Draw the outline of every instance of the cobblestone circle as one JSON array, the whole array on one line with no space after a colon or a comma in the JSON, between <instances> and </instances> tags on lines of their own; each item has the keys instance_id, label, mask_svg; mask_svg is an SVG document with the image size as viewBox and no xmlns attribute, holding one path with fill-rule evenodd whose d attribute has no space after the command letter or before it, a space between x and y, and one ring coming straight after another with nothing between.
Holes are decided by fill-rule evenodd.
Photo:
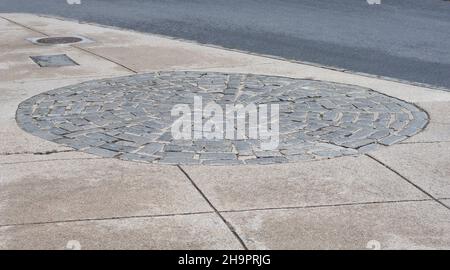
<instances>
[{"instance_id":1,"label":"cobblestone circle","mask_svg":"<svg viewBox=\"0 0 450 270\"><path fill-rule=\"evenodd\" d=\"M57 89L37 95L21 103L16 116L19 126L26 131L42 138L86 152L104 157L115 157L121 159L166 164L190 164L223 165L280 163L360 154L378 147L391 145L415 134L425 127L428 122L427 114L413 105L362 87L319 81L260 75L180 71L172 72L160 72L92 81ZM277 150L261 151L258 140L174 140L169 129L174 120L170 112L175 104L193 104L194 96L202 96L204 105L211 100L222 106L226 104L280 104L280 142Z\"/></svg>"}]
</instances>

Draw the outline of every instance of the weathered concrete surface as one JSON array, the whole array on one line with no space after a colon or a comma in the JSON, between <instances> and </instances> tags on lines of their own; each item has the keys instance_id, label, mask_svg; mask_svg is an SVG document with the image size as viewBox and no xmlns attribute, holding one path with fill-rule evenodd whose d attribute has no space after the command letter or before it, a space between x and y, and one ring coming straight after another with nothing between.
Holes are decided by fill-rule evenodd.
<instances>
[{"instance_id":1,"label":"weathered concrete surface","mask_svg":"<svg viewBox=\"0 0 450 270\"><path fill-rule=\"evenodd\" d=\"M61 160L17 163L9 164L0 164L0 200L1 204L0 225L59 221L122 217L127 216L143 216L213 211L205 201L180 171L174 166L159 166L106 159L74 159L67 161L60 155Z\"/></svg>"},{"instance_id":2,"label":"weathered concrete surface","mask_svg":"<svg viewBox=\"0 0 450 270\"><path fill-rule=\"evenodd\" d=\"M425 130L417 135L407 139L405 142L413 143L420 142L450 142L450 113L449 115L450 102L425 102L416 104L425 110L430 116L430 122Z\"/></svg>"},{"instance_id":3,"label":"weathered concrete surface","mask_svg":"<svg viewBox=\"0 0 450 270\"><path fill-rule=\"evenodd\" d=\"M230 228L214 214L180 216L176 218L171 215L213 210L190 181L194 181L216 208L238 210L257 207L280 207L280 210L231 213L225 215L250 248L364 248L368 240L378 240L383 248L449 248L449 209L434 202L412 202L407 200L433 199L426 194L448 200L449 159L448 124L450 93L436 90L260 57L158 37L24 14L1 14L13 21L40 30L38 32L0 18L0 33L13 37L10 41L2 40L0 58L0 124L3 128L0 159L1 191L0 210L1 224L26 223L21 226L0 226L0 248L37 248L60 249L70 240L79 240L84 248L241 248ZM139 71L159 69L164 70L183 69L264 74L313 79L358 85L419 105L430 114L430 123L425 130L404 143L368 153L383 164L367 157L335 159L327 161L307 162L298 161L295 165L234 167L242 171L234 172L221 167L184 167L190 179L175 167L149 165L99 158L50 143L21 131L14 123L16 108L20 102L34 95L60 87L97 78L135 74L126 64L114 61L123 59ZM23 38L47 35L66 35L71 33L94 39L95 43L72 46L35 46ZM65 53L82 65L69 68L41 69L29 59L30 55ZM316 205L347 203L356 205L287 210L291 207ZM149 215L148 219L130 219L135 215ZM85 217L93 221L66 222ZM126 50L116 49L119 42L126 44ZM260 220L267 220L267 226L258 227ZM120 220L102 221L118 215ZM46 221L57 222L50 224L33 224ZM364 205L374 200L381 204ZM218 169L224 176L229 175L229 180L218 174Z\"/></svg>"},{"instance_id":4,"label":"weathered concrete surface","mask_svg":"<svg viewBox=\"0 0 450 270\"><path fill-rule=\"evenodd\" d=\"M420 199L428 198L393 173L369 158L364 157L348 157L312 162L302 162L290 164L259 166L238 166L234 167L220 166L212 170L204 166L182 166L193 180L217 208L222 211L231 210L294 207L385 201Z\"/></svg>"},{"instance_id":5,"label":"weathered concrete surface","mask_svg":"<svg viewBox=\"0 0 450 270\"><path fill-rule=\"evenodd\" d=\"M82 159L80 160L98 159L102 159L97 156L85 153L79 152L70 149L68 150L64 149L62 150L58 150L42 152L34 152L18 153L4 154L0 155L0 165L15 164L24 164L40 162L51 161L65 161L65 163L70 163L71 160ZM9 179L9 175L6 175L5 181Z\"/></svg>"},{"instance_id":6,"label":"weathered concrete surface","mask_svg":"<svg viewBox=\"0 0 450 270\"><path fill-rule=\"evenodd\" d=\"M241 249L242 247L233 235L216 214L196 214L194 215L181 215L162 217L136 218L107 220L80 221L76 222L0 227L0 249L59 249L74 248L70 241L78 241L81 249L186 249L190 250L205 249Z\"/></svg>"},{"instance_id":7,"label":"weathered concrete surface","mask_svg":"<svg viewBox=\"0 0 450 270\"><path fill-rule=\"evenodd\" d=\"M343 206L279 210L273 210L227 213L225 215L235 227L237 231L248 246L252 249L364 249L368 248L393 249L448 249L450 245L450 212L444 207L434 202L428 201L426 202L405 202L390 204L353 205Z\"/></svg>"},{"instance_id":8,"label":"weathered concrete surface","mask_svg":"<svg viewBox=\"0 0 450 270\"><path fill-rule=\"evenodd\" d=\"M441 202L442 202L446 205L450 207L450 199L445 199L447 200L441 200Z\"/></svg>"},{"instance_id":9,"label":"weathered concrete surface","mask_svg":"<svg viewBox=\"0 0 450 270\"><path fill-rule=\"evenodd\" d=\"M406 144L395 145L391 147L369 153L369 154L385 164L421 188L435 197L450 197L450 142L443 142L439 143L428 143Z\"/></svg>"}]
</instances>

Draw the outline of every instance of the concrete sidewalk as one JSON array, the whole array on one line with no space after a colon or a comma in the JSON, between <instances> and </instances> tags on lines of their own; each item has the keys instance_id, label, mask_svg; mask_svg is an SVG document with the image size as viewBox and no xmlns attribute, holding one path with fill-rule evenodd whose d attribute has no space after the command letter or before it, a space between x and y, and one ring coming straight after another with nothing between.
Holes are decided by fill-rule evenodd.
<instances>
[{"instance_id":1,"label":"concrete sidewalk","mask_svg":"<svg viewBox=\"0 0 450 270\"><path fill-rule=\"evenodd\" d=\"M0 14L0 49L0 138L0 249L64 249L69 240L77 240L83 249L365 249L369 241L374 240L383 249L450 249L450 92L431 89L258 56L162 37L27 14ZM250 73L320 80L361 86L417 105L429 114L430 122L424 131L400 143L360 155L292 163L265 165L215 166L163 165L125 161L88 154L34 136L18 128L15 115L18 105L23 101L42 92L91 80L165 70L181 70ZM45 46L32 44L26 38L80 34L95 42L82 44ZM54 68L40 68L29 56L66 54L80 65Z\"/></svg>"}]
</instances>

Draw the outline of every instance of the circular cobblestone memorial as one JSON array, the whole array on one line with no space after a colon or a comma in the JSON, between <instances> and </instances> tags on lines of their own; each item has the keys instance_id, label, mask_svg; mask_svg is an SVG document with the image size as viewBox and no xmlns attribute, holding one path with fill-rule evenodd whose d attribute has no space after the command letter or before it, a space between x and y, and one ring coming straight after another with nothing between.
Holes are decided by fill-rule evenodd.
<instances>
[{"instance_id":1,"label":"circular cobblestone memorial","mask_svg":"<svg viewBox=\"0 0 450 270\"><path fill-rule=\"evenodd\" d=\"M428 122L427 114L413 105L362 87L320 81L248 74L235 74L177 71L173 72L160 72L92 81L44 92L20 103L16 116L19 126L26 131L42 138L99 156L164 164L201 164L212 165L267 164L336 157L363 153L379 146L389 146L415 134L425 127ZM208 139L204 138L174 139L171 130L172 124L180 117L170 114L176 104L187 104L195 116L194 99L201 97L203 106L213 102L224 108L228 105L265 104L269 107L276 103L279 107L277 147L269 150L261 147L262 140L247 136L243 138ZM192 123L194 134L196 128Z\"/></svg>"}]
</instances>

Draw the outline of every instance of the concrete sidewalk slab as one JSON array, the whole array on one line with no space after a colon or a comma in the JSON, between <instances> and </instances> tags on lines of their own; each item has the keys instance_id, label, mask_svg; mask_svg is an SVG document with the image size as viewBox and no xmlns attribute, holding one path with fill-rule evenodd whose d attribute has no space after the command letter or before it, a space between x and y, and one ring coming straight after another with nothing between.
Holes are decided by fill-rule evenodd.
<instances>
[{"instance_id":1,"label":"concrete sidewalk slab","mask_svg":"<svg viewBox=\"0 0 450 270\"><path fill-rule=\"evenodd\" d=\"M426 202L408 202L380 204L327 207L281 210L272 210L224 213L224 215L236 229L250 249L366 249L368 244L380 244L380 249L450 249L450 211L436 202Z\"/></svg>"},{"instance_id":2,"label":"concrete sidewalk slab","mask_svg":"<svg viewBox=\"0 0 450 270\"><path fill-rule=\"evenodd\" d=\"M219 217L215 214L198 214L194 215L182 215L163 217L139 218L61 223L35 225L0 227L0 249L65 249L68 241L75 240L79 242L82 249L172 249L176 250L185 249L193 250L202 249L242 249L240 244Z\"/></svg>"},{"instance_id":3,"label":"concrete sidewalk slab","mask_svg":"<svg viewBox=\"0 0 450 270\"><path fill-rule=\"evenodd\" d=\"M448 111L450 107L450 102L440 101L442 102L421 102L417 103L417 105L427 111L427 112L430 116L430 122L434 123L445 124L450 124L450 115Z\"/></svg>"},{"instance_id":4,"label":"concrete sidewalk slab","mask_svg":"<svg viewBox=\"0 0 450 270\"><path fill-rule=\"evenodd\" d=\"M72 47L55 47L49 48L39 47L29 50L15 51L7 52L0 54L0 61L8 63L8 68L2 74L0 78L3 81L31 80L34 79L52 79L56 77L61 79L75 77L100 75L104 74L109 75L113 74L117 76L131 74L126 70L120 66L97 56L93 55ZM69 66L53 68L51 67L41 67L32 61L30 56L47 55L55 55L57 54L65 54L80 65L74 66Z\"/></svg>"},{"instance_id":5,"label":"concrete sidewalk slab","mask_svg":"<svg viewBox=\"0 0 450 270\"><path fill-rule=\"evenodd\" d=\"M79 47L122 64L133 70L140 72L162 70L188 69L201 67L234 66L245 65L250 62L259 64L268 62L268 59L244 54L200 45L192 43L187 43L167 38L124 31L92 25L69 22L51 18L47 18L41 17L37 22L35 16L26 14L2 14L2 16L24 25L32 26L33 29L51 36L64 35L76 35L81 33L85 36L94 41L93 43L75 44L74 47Z\"/></svg>"},{"instance_id":6,"label":"concrete sidewalk slab","mask_svg":"<svg viewBox=\"0 0 450 270\"><path fill-rule=\"evenodd\" d=\"M41 162L57 160L62 161L67 161L68 163L72 160L79 159L102 159L97 156L85 153L69 150L57 150L59 151L47 152L40 152L22 153L6 154L0 155L0 165L15 164L37 163Z\"/></svg>"},{"instance_id":7,"label":"concrete sidewalk slab","mask_svg":"<svg viewBox=\"0 0 450 270\"><path fill-rule=\"evenodd\" d=\"M425 130L418 134L410 138L401 143L420 143L443 142L450 142L450 124L442 124L434 122L430 122Z\"/></svg>"},{"instance_id":8,"label":"concrete sidewalk slab","mask_svg":"<svg viewBox=\"0 0 450 270\"><path fill-rule=\"evenodd\" d=\"M418 103L417 105L426 110L430 117L430 121L426 129L420 133L404 141L409 143L422 142L450 142L450 116L449 112L450 106L450 102L427 102L425 103Z\"/></svg>"},{"instance_id":9,"label":"concrete sidewalk slab","mask_svg":"<svg viewBox=\"0 0 450 270\"><path fill-rule=\"evenodd\" d=\"M2 54L9 52L15 51L19 52L25 50L35 49L35 45L31 45L33 44L25 39L37 34L31 30L24 28L16 29L12 29L6 30L0 27L0 35L9 37L0 40L0 45L2 48Z\"/></svg>"},{"instance_id":10,"label":"concrete sidewalk slab","mask_svg":"<svg viewBox=\"0 0 450 270\"><path fill-rule=\"evenodd\" d=\"M28 133L19 128L14 120L1 120L0 123L1 128L0 133L1 140L0 141L0 159L2 155L6 155L26 153L39 153L64 151L73 150L72 148L59 144L48 141L35 136Z\"/></svg>"},{"instance_id":11,"label":"concrete sidewalk slab","mask_svg":"<svg viewBox=\"0 0 450 270\"><path fill-rule=\"evenodd\" d=\"M123 31L109 27L102 27L86 23L81 23L73 19L65 18L52 17L45 15L39 15L24 13L1 13L0 17L4 17L3 21L11 20L22 25L30 27L35 30L43 33L47 31L54 35L59 35L59 36L77 33L80 34L82 33L87 35L96 34L105 34L104 38L108 38L108 33L118 33L127 39L131 37L132 41L134 35L141 35L137 32L131 31ZM98 42L108 42L119 41L112 37L109 39L95 41ZM124 42L130 42L128 39ZM15 25L13 22L11 25Z\"/></svg>"},{"instance_id":12,"label":"concrete sidewalk slab","mask_svg":"<svg viewBox=\"0 0 450 270\"><path fill-rule=\"evenodd\" d=\"M21 30L24 28L16 24L12 23L5 19L1 18L0 19L0 29L3 31L7 31L12 30L12 31L17 30Z\"/></svg>"},{"instance_id":13,"label":"concrete sidewalk slab","mask_svg":"<svg viewBox=\"0 0 450 270\"><path fill-rule=\"evenodd\" d=\"M449 207L450 207L450 199L444 199L446 200L441 200L441 202L442 202Z\"/></svg>"},{"instance_id":14,"label":"concrete sidewalk slab","mask_svg":"<svg viewBox=\"0 0 450 270\"><path fill-rule=\"evenodd\" d=\"M428 198L405 181L390 171L369 158L363 156L359 157L346 157L320 161L287 164L259 166L245 166L233 167L221 166L213 169L203 166L183 166L186 172L217 208L222 211L233 210L290 207L370 202L379 201L388 201L422 199Z\"/></svg>"},{"instance_id":15,"label":"concrete sidewalk slab","mask_svg":"<svg viewBox=\"0 0 450 270\"><path fill-rule=\"evenodd\" d=\"M440 143L427 143L405 144L394 145L390 147L375 151L369 154L388 166L436 198L450 197L450 143L446 142Z\"/></svg>"},{"instance_id":16,"label":"concrete sidewalk slab","mask_svg":"<svg viewBox=\"0 0 450 270\"><path fill-rule=\"evenodd\" d=\"M420 102L445 101L450 101L450 92L422 87L391 81L349 73L344 73L339 71L302 64L289 62L280 60L272 60L272 62L264 64L249 64L245 66L229 67L205 68L195 70L205 70L221 72L245 72L259 74L272 75L319 80L330 81L366 87L381 93L413 103Z\"/></svg>"},{"instance_id":17,"label":"concrete sidewalk slab","mask_svg":"<svg viewBox=\"0 0 450 270\"><path fill-rule=\"evenodd\" d=\"M188 69L231 72L256 73L269 75L290 76L300 78L309 78L358 85L371 88L382 93L411 102L450 101L450 92L432 89L355 74L328 69L310 65L295 63L218 48L201 45L194 42L185 42L165 37L109 28L87 24L80 24L76 22L46 17L39 17L29 14L2 14L2 16L24 25L28 25L41 32L51 35L66 35L70 33L78 35L85 35L97 42L77 45L74 46L94 51L106 57L110 57L127 66L127 64L139 71L146 71L158 69ZM177 54L182 55L177 60L181 62L173 62L174 58L162 54ZM183 62L186 57L191 62ZM136 51L131 50L134 46ZM196 57L191 58L190 54Z\"/></svg>"},{"instance_id":18,"label":"concrete sidewalk slab","mask_svg":"<svg viewBox=\"0 0 450 270\"><path fill-rule=\"evenodd\" d=\"M119 62L137 72L146 72L164 70L188 70L201 67L234 66L244 65L250 61L247 57L235 55L233 52L219 51L215 51L215 49L202 47L195 48L195 46L170 46L173 44L161 45L154 45L152 39L147 42L152 45L122 47L122 45L118 46L109 46L89 47L92 45L87 45L83 46L89 51L117 62Z\"/></svg>"},{"instance_id":19,"label":"concrete sidewalk slab","mask_svg":"<svg viewBox=\"0 0 450 270\"><path fill-rule=\"evenodd\" d=\"M449 198L449 143L435 143L448 138L450 92L432 89L259 56L157 36L26 14L0 14L18 23L12 23L0 18L0 31L13 39L0 41L0 47L5 50L0 53L0 125L4 127L0 135L6 139L0 142L0 248L37 248L60 249L70 240L79 240L84 248L180 248L241 248L237 240L216 214L197 214L213 211L206 199L220 210L236 210L262 208L307 207L303 209L231 212L225 214L250 248L364 248L369 240L378 240L383 248L449 248L449 211L443 206L427 200L432 199L407 181L411 181L440 199ZM180 69L252 73L331 81L368 87L384 94L418 104L430 113L431 121L426 130L403 144L372 152L385 166L366 156L266 166L208 166L184 167L188 174L204 193L205 199L177 167L136 163L104 158L77 152L30 135L19 129L15 123L15 112L19 103L31 96L56 88L96 78L121 76L134 73L130 68L139 71ZM28 56L35 54L67 53L82 65L77 67L40 69ZM68 34L85 36L95 43L57 46L39 46L31 44L25 37ZM20 226L1 226L18 223L28 223ZM327 207L339 204L364 204ZM29 223L50 222L46 225ZM402 179L397 172L409 180Z\"/></svg>"},{"instance_id":20,"label":"concrete sidewalk slab","mask_svg":"<svg viewBox=\"0 0 450 270\"><path fill-rule=\"evenodd\" d=\"M176 166L157 166L146 164L119 161L112 159L73 159L69 160L59 160L6 164L0 164L0 225L58 221L71 220L170 214L213 211L206 202L189 182Z\"/></svg>"},{"instance_id":21,"label":"concrete sidewalk slab","mask_svg":"<svg viewBox=\"0 0 450 270\"><path fill-rule=\"evenodd\" d=\"M4 35L8 35L8 39L1 39L0 46L4 49L0 54L0 70L3 70L0 76L1 82L21 80L43 79L66 78L85 76L102 75L114 75L118 76L123 75L130 74L130 72L122 67L112 62L95 55L73 47L68 45L45 46L32 44L27 38L43 36L43 34L5 20L0 18L4 22L6 21L7 25L13 25L16 27L11 27L0 28ZM56 54L66 54L74 60L80 66L76 66L53 68L44 68L40 67L30 59L30 56L47 55L54 55Z\"/></svg>"}]
</instances>

